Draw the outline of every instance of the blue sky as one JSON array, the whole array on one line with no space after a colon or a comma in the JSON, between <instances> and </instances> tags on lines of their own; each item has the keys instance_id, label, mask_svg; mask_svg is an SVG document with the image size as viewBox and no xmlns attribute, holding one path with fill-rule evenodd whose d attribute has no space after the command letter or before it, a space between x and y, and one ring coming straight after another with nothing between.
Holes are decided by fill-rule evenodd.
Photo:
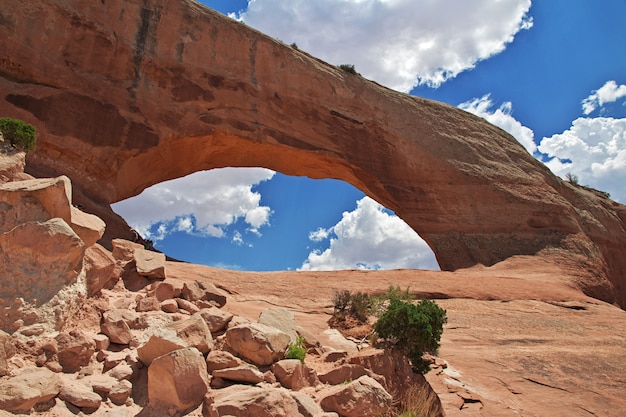
<instances>
[{"instance_id":1,"label":"blue sky","mask_svg":"<svg viewBox=\"0 0 626 417\"><path fill-rule=\"evenodd\" d=\"M569 172L579 177L579 182L610 193L614 200L626 203L626 3L622 0L567 0L534 1L526 0L453 0L433 2L428 0L250 0L202 0L204 4L290 44L296 42L298 47L332 64L352 64L365 77L398 90L454 105L476 114L512 133L528 151L562 177ZM136 197L115 204L113 208L146 237L154 240L156 247L171 256L196 263L241 270L299 270L424 268L439 269L429 247L401 220L350 185L339 181L291 177L263 169L227 169L195 174L151 187Z\"/></svg>"}]
</instances>

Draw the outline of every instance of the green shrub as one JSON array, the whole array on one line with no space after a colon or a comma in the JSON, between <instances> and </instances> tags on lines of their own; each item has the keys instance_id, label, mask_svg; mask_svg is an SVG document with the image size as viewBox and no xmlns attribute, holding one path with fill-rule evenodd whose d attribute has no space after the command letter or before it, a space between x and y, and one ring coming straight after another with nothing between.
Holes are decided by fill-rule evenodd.
<instances>
[{"instance_id":1,"label":"green shrub","mask_svg":"<svg viewBox=\"0 0 626 417\"><path fill-rule=\"evenodd\" d=\"M35 149L36 135L36 129L35 127L20 120L4 117L0 119L0 131L3 133L4 139L9 141L12 145L27 151Z\"/></svg>"},{"instance_id":2,"label":"green shrub","mask_svg":"<svg viewBox=\"0 0 626 417\"><path fill-rule=\"evenodd\" d=\"M306 354L306 349L303 347L304 339L302 336L298 336L295 343L291 343L288 347L285 354L285 359L299 359L303 364Z\"/></svg>"},{"instance_id":3,"label":"green shrub","mask_svg":"<svg viewBox=\"0 0 626 417\"><path fill-rule=\"evenodd\" d=\"M414 371L420 373L425 373L429 371L429 364L422 359L422 355L426 352L435 353L439 347L439 343L443 330L443 324L447 322L446 312L430 300L422 300L417 305L394 298L375 325L374 329L379 336L386 339L392 339L396 341L398 347L404 351L412 362Z\"/></svg>"}]
</instances>

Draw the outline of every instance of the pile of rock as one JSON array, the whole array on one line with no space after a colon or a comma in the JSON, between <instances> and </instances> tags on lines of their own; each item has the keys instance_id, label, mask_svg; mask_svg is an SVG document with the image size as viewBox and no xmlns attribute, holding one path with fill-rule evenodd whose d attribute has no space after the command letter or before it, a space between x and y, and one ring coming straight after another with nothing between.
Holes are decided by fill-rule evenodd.
<instances>
[{"instance_id":1,"label":"pile of rock","mask_svg":"<svg viewBox=\"0 0 626 417\"><path fill-rule=\"evenodd\" d=\"M16 412L53 412L59 415L117 410L118 415L131 415L135 407L142 407L146 415L263 416L358 416L379 415L391 407L394 398L390 394L403 384L424 382L411 372L406 359L381 350L369 349L353 355L322 347L306 332L299 333L293 315L285 309L274 308L264 311L255 323L221 309L227 299L222 291L207 283L166 278L153 281L136 292L128 290L122 277L110 289L102 288L92 301L99 311L98 321L82 323L85 329L96 323L100 329L61 331L52 335L40 334L37 338L20 333L0 337L0 370L6 376L0 379L0 409ZM133 285L138 277L129 273L128 263L142 263L131 253L142 253L132 242L116 241L112 257ZM309 353L305 361L284 358L286 350L299 334L303 336Z\"/></svg>"},{"instance_id":2,"label":"pile of rock","mask_svg":"<svg viewBox=\"0 0 626 417\"><path fill-rule=\"evenodd\" d=\"M100 219L71 205L71 185L68 178L20 179L0 184L0 302L3 313L0 319L0 411L61 416L83 413L112 416L145 415L262 416L377 416L387 411L406 386L426 383L422 377L413 374L405 358L386 351L369 349L353 355L320 346L315 337L297 327L292 313L279 307L264 311L255 323L225 311L226 293L207 281L175 279L167 276L165 255L126 240L113 240L111 252L96 243L106 227ZM285 358L286 349L301 335L309 351L305 361Z\"/></svg>"}]
</instances>

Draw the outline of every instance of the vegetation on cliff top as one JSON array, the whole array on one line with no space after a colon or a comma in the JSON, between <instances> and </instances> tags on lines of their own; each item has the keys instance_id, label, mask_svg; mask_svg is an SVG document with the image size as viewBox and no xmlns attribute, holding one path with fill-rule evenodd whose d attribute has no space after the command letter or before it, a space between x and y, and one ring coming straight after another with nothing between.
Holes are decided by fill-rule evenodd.
<instances>
[{"instance_id":1,"label":"vegetation on cliff top","mask_svg":"<svg viewBox=\"0 0 626 417\"><path fill-rule=\"evenodd\" d=\"M36 138L36 128L33 126L22 121L6 117L2 117L0 120L0 131L5 140L9 141L11 145L20 149L27 151L35 149Z\"/></svg>"}]
</instances>

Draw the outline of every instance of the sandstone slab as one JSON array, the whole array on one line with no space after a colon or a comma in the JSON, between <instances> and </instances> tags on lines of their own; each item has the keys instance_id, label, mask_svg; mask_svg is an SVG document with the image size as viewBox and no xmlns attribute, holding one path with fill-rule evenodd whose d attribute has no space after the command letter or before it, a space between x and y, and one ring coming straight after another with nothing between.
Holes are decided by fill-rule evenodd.
<instances>
[{"instance_id":1,"label":"sandstone slab","mask_svg":"<svg viewBox=\"0 0 626 417\"><path fill-rule=\"evenodd\" d=\"M212 376L216 378L220 378L241 383L256 384L264 380L264 375L256 366L249 364L244 364L234 367L220 369L212 371Z\"/></svg>"},{"instance_id":2,"label":"sandstone slab","mask_svg":"<svg viewBox=\"0 0 626 417\"><path fill-rule=\"evenodd\" d=\"M36 405L47 402L58 395L60 388L60 384L59 377L53 372L46 368L27 368L20 375L0 380L0 410L4 410L14 412L27 412Z\"/></svg>"}]
</instances>

